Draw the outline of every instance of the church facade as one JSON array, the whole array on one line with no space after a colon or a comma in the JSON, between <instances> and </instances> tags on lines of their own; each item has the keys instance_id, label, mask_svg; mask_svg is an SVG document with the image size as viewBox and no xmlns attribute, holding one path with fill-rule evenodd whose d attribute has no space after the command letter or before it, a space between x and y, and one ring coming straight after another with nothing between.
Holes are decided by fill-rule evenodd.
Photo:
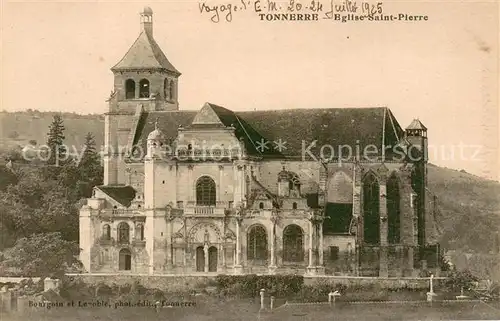
<instances>
[{"instance_id":1,"label":"church facade","mask_svg":"<svg viewBox=\"0 0 500 321\"><path fill-rule=\"evenodd\" d=\"M430 244L428 234L433 228L429 218L429 202L427 194L427 128L416 119L404 131L388 108L305 109L238 112L207 102L199 111L180 110L178 101L179 71L172 65L153 38L153 12L147 7L141 14L141 32L125 56L111 69L114 75L114 89L109 99L109 110L105 116L104 185L95 187L93 195L80 210L80 258L87 273L191 274L195 273L260 274L289 273L381 276L413 276L436 263L437 245Z\"/></svg>"}]
</instances>

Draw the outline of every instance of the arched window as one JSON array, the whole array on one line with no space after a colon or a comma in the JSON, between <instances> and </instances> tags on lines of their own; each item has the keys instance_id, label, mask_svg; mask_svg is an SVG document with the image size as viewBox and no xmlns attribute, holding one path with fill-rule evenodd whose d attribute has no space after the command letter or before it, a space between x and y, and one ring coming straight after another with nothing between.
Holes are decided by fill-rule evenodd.
<instances>
[{"instance_id":1,"label":"arched window","mask_svg":"<svg viewBox=\"0 0 500 321\"><path fill-rule=\"evenodd\" d=\"M264 209L264 204L265 203L261 202L259 204L259 209Z\"/></svg>"},{"instance_id":2,"label":"arched window","mask_svg":"<svg viewBox=\"0 0 500 321\"><path fill-rule=\"evenodd\" d=\"M139 89L139 97L142 98L149 98L150 96L150 84L148 80L146 79L142 79L139 84L140 88Z\"/></svg>"},{"instance_id":3,"label":"arched window","mask_svg":"<svg viewBox=\"0 0 500 321\"><path fill-rule=\"evenodd\" d=\"M300 187L301 183L299 177L296 173L292 172L289 172L289 185L290 191L296 191L299 195L300 193Z\"/></svg>"},{"instance_id":4,"label":"arched window","mask_svg":"<svg viewBox=\"0 0 500 321\"><path fill-rule=\"evenodd\" d=\"M364 239L365 243L374 244L379 244L380 240L380 233L379 228L380 224L379 205L379 185L377 179L373 173L369 173L365 178L363 182L363 213Z\"/></svg>"},{"instance_id":5,"label":"arched window","mask_svg":"<svg viewBox=\"0 0 500 321\"><path fill-rule=\"evenodd\" d=\"M353 183L351 178L347 174L342 171L337 171L328 182L328 189L326 194L327 198L326 211L326 217L329 218L323 222L323 232L327 234L342 233L348 233L352 219L353 201Z\"/></svg>"},{"instance_id":6,"label":"arched window","mask_svg":"<svg viewBox=\"0 0 500 321\"><path fill-rule=\"evenodd\" d=\"M170 100L174 100L175 92L175 85L173 80L171 80L169 86L169 98Z\"/></svg>"},{"instance_id":7,"label":"arched window","mask_svg":"<svg viewBox=\"0 0 500 321\"><path fill-rule=\"evenodd\" d=\"M343 172L339 171L339 172L335 173L329 182L328 187L328 191L327 195L329 203L344 204L353 204L353 184L352 180L348 175Z\"/></svg>"},{"instance_id":8,"label":"arched window","mask_svg":"<svg viewBox=\"0 0 500 321\"><path fill-rule=\"evenodd\" d=\"M388 244L396 244L400 242L400 200L399 185L398 178L393 173L387 182L387 204L388 226Z\"/></svg>"},{"instance_id":9,"label":"arched window","mask_svg":"<svg viewBox=\"0 0 500 321\"><path fill-rule=\"evenodd\" d=\"M118 229L118 242L121 243L129 243L130 230L128 224L124 222L123 222L119 224Z\"/></svg>"},{"instance_id":10,"label":"arched window","mask_svg":"<svg viewBox=\"0 0 500 321\"><path fill-rule=\"evenodd\" d=\"M171 99L170 98L170 88L169 83L170 85L168 78L165 78L164 81L164 98L167 100Z\"/></svg>"},{"instance_id":11,"label":"arched window","mask_svg":"<svg viewBox=\"0 0 500 321\"><path fill-rule=\"evenodd\" d=\"M257 225L253 225L249 230L247 240L247 260L253 260L260 261L264 264L267 259L267 236L266 231L263 226Z\"/></svg>"},{"instance_id":12,"label":"arched window","mask_svg":"<svg viewBox=\"0 0 500 321\"><path fill-rule=\"evenodd\" d=\"M196 201L197 205L207 206L216 204L216 185L212 178L206 176L202 176L197 180L196 187Z\"/></svg>"},{"instance_id":13,"label":"arched window","mask_svg":"<svg viewBox=\"0 0 500 321\"><path fill-rule=\"evenodd\" d=\"M126 99L134 99L135 97L135 81L131 79L127 79L125 84L126 92Z\"/></svg>"},{"instance_id":14,"label":"arched window","mask_svg":"<svg viewBox=\"0 0 500 321\"><path fill-rule=\"evenodd\" d=\"M301 228L297 225L291 224L286 227L283 232L283 260L287 262L304 262L303 241L303 233Z\"/></svg>"},{"instance_id":15,"label":"arched window","mask_svg":"<svg viewBox=\"0 0 500 321\"><path fill-rule=\"evenodd\" d=\"M295 211L297 208L297 203L295 202L293 202L292 207Z\"/></svg>"},{"instance_id":16,"label":"arched window","mask_svg":"<svg viewBox=\"0 0 500 321\"><path fill-rule=\"evenodd\" d=\"M142 224L138 224L136 228L136 239L141 240L141 241L144 240L144 225Z\"/></svg>"},{"instance_id":17,"label":"arched window","mask_svg":"<svg viewBox=\"0 0 500 321\"><path fill-rule=\"evenodd\" d=\"M108 240L111 238L111 230L110 225L106 224L103 227L102 231L102 235L103 239Z\"/></svg>"}]
</instances>

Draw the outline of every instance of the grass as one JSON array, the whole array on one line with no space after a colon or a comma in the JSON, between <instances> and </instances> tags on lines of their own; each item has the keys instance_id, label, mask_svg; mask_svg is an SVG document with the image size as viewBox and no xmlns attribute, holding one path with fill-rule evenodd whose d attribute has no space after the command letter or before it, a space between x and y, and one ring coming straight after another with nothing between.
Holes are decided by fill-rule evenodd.
<instances>
[{"instance_id":1,"label":"grass","mask_svg":"<svg viewBox=\"0 0 500 321\"><path fill-rule=\"evenodd\" d=\"M110 308L74 309L62 308L49 310L43 309L29 311L22 315L2 316L2 321L38 320L43 321L84 321L93 320L154 321L158 320L179 321L223 321L230 320L235 321L260 320L274 321L289 320L305 321L364 320L376 321L382 320L500 320L500 303L489 305L479 302L433 302L432 307L428 302L398 303L363 303L357 304L338 302L333 307L327 304L319 305L281 306L271 312L269 311L259 312L259 300L230 300L224 301L214 298L204 298L197 301L197 305L193 307L162 308L158 313L154 308Z\"/></svg>"}]
</instances>

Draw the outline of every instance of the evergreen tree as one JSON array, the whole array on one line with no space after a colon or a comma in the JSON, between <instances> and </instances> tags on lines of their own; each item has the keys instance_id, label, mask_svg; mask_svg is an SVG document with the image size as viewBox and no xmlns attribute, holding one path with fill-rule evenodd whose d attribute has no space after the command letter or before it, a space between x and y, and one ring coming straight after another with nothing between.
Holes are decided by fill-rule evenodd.
<instances>
[{"instance_id":1,"label":"evergreen tree","mask_svg":"<svg viewBox=\"0 0 500 321\"><path fill-rule=\"evenodd\" d=\"M62 164L66 159L67 150L63 143L65 138L63 133L65 129L61 115L56 114L53 118L51 125L49 126L49 130L47 144L49 148L50 157L47 161L48 165L54 165L58 166Z\"/></svg>"},{"instance_id":2,"label":"evergreen tree","mask_svg":"<svg viewBox=\"0 0 500 321\"><path fill-rule=\"evenodd\" d=\"M94 137L91 133L87 133L85 138L84 149L80 160L79 161L78 168L80 172L80 186L79 186L82 197L90 197L94 186L102 184L103 178L103 169L101 163L100 156L96 150L96 145Z\"/></svg>"},{"instance_id":3,"label":"evergreen tree","mask_svg":"<svg viewBox=\"0 0 500 321\"><path fill-rule=\"evenodd\" d=\"M95 170L98 170L100 166L100 160L99 155L96 151L96 145L95 140L93 135L89 131L85 138L84 149L81 158L79 162L79 167L83 175L90 177L94 174Z\"/></svg>"}]
</instances>

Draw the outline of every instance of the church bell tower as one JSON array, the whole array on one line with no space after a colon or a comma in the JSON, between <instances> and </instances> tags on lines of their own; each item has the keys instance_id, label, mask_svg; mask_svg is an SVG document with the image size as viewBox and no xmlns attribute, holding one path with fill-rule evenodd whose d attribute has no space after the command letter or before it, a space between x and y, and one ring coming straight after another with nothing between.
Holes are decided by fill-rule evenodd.
<instances>
[{"instance_id":1,"label":"church bell tower","mask_svg":"<svg viewBox=\"0 0 500 321\"><path fill-rule=\"evenodd\" d=\"M109 109L105 116L104 185L126 184L125 175L125 159L132 149L132 144L142 112L169 111L179 110L178 93L178 81L181 74L169 61L153 37L153 10L146 6L140 14L140 32L138 37L123 57L111 70L114 75L114 88L108 101Z\"/></svg>"},{"instance_id":2,"label":"church bell tower","mask_svg":"<svg viewBox=\"0 0 500 321\"><path fill-rule=\"evenodd\" d=\"M142 104L146 111L179 110L178 95L178 79L181 74L169 61L153 37L153 10L146 6L140 14L140 34L126 54L111 70L114 74L114 89L117 95L117 101L124 102L121 106L117 106L119 111L135 111L136 104Z\"/></svg>"}]
</instances>

